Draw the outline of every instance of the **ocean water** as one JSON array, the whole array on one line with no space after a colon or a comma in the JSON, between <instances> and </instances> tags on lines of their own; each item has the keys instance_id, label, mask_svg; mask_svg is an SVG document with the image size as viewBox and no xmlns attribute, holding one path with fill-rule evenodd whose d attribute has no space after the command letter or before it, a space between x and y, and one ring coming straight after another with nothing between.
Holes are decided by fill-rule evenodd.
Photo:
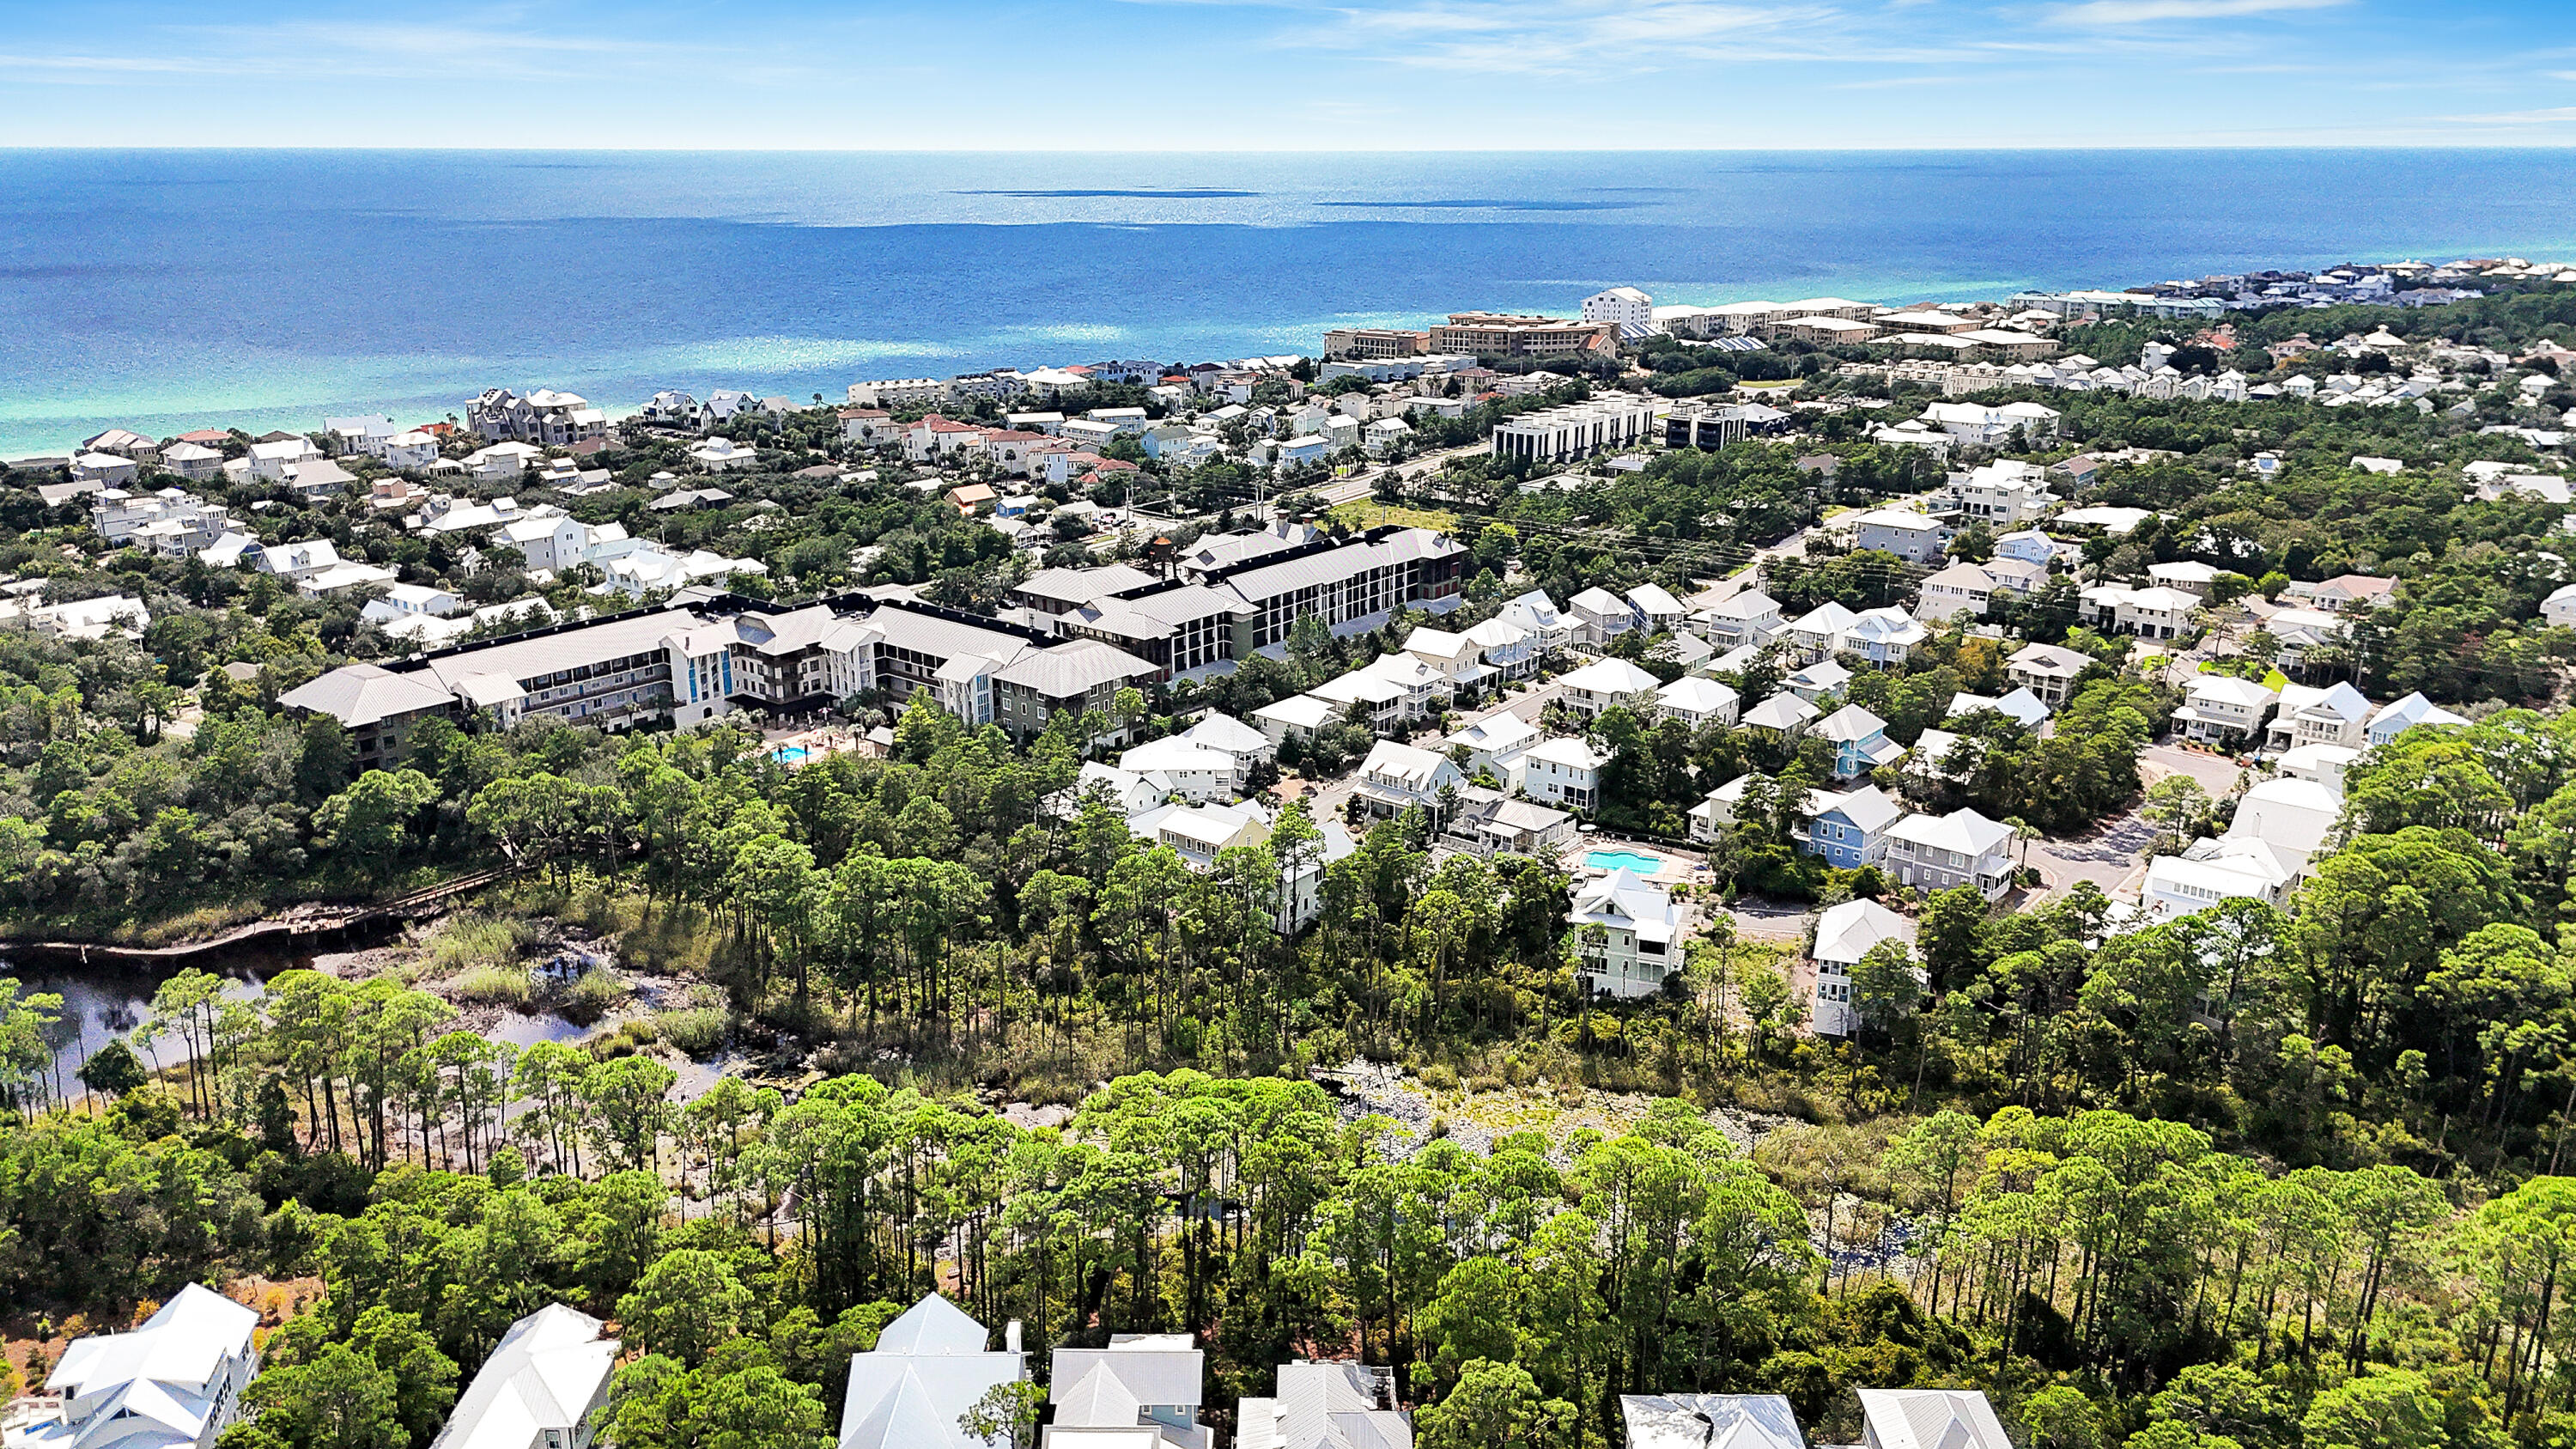
<instances>
[{"instance_id":1,"label":"ocean water","mask_svg":"<svg viewBox=\"0 0 2576 1449\"><path fill-rule=\"evenodd\" d=\"M111 151L0 151L0 458L57 451L110 424L162 435L204 425L315 428L324 414L385 412L406 423L448 415L484 386L564 387L621 410L668 386L839 398L856 379L1140 356L1168 362L1312 349L1330 325L1411 324L1467 307L1566 311L1600 286L1634 283L1668 303L1834 294L1879 301L1965 300L2029 287L2116 286L2244 268L2483 254L2576 257L2576 156L2566 151L2235 151L1285 155Z\"/></svg>"}]
</instances>

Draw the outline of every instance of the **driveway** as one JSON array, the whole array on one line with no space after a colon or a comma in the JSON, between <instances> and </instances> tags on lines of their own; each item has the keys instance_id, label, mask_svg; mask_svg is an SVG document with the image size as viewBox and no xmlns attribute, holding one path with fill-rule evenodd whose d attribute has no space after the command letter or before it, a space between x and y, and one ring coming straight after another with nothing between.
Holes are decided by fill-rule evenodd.
<instances>
[{"instance_id":1,"label":"driveway","mask_svg":"<svg viewBox=\"0 0 2576 1449\"><path fill-rule=\"evenodd\" d=\"M2171 743L2149 745L2140 755L2141 786L2150 786L2169 775L2183 774L2195 779L2213 799L2221 798L2234 791L2236 780L2245 769L2230 757L2204 749Z\"/></svg>"},{"instance_id":2,"label":"driveway","mask_svg":"<svg viewBox=\"0 0 2576 1449\"><path fill-rule=\"evenodd\" d=\"M2091 881L2107 895L2133 893L2142 883L2147 851L2157 831L2133 810L2108 819L2083 835L2064 838L2045 838L2032 842L2028 854L2029 863L2040 872L2050 893L2063 892L2079 879Z\"/></svg>"}]
</instances>

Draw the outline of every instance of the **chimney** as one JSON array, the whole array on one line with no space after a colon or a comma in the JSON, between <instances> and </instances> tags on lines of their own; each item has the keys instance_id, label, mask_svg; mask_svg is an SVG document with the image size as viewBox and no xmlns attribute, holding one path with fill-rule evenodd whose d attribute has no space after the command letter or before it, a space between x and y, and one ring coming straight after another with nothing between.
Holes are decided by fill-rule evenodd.
<instances>
[{"instance_id":1,"label":"chimney","mask_svg":"<svg viewBox=\"0 0 2576 1449\"><path fill-rule=\"evenodd\" d=\"M1023 1352L1023 1339L1022 1324L1020 1320L1014 1319L1007 1322L1004 1332L1005 1351L1015 1355Z\"/></svg>"}]
</instances>

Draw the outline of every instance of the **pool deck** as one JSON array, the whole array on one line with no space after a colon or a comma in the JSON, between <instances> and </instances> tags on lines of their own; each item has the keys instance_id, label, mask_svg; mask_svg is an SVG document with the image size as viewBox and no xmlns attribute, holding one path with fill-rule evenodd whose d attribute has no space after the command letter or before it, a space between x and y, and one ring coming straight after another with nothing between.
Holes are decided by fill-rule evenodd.
<instances>
[{"instance_id":1,"label":"pool deck","mask_svg":"<svg viewBox=\"0 0 2576 1449\"><path fill-rule=\"evenodd\" d=\"M783 732L770 736L764 741L767 752L784 766L792 770L839 753L851 752L858 748L858 740L847 727L822 727ZM792 759L782 752L791 750L799 752Z\"/></svg>"}]
</instances>

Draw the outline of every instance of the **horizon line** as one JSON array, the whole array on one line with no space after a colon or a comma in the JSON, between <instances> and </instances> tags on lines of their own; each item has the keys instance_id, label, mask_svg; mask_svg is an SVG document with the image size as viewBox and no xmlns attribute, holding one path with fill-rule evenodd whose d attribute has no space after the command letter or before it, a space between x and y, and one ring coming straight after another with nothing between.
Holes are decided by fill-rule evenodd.
<instances>
[{"instance_id":1,"label":"horizon line","mask_svg":"<svg viewBox=\"0 0 2576 1449\"><path fill-rule=\"evenodd\" d=\"M365 145L113 143L40 144L0 142L0 153L249 152L336 154L367 153L567 153L645 155L746 154L937 156L1178 156L1265 155L1296 156L1754 155L1761 154L1872 155L2120 152L2139 153L2386 151L2439 152L2512 151L2576 151L2576 140L2492 141L2281 142L2215 141L2192 145L2100 143L1965 143L1832 146L1583 146L1501 148L1485 147L1054 147L751 145L654 146L648 145L535 145L469 142Z\"/></svg>"}]
</instances>

